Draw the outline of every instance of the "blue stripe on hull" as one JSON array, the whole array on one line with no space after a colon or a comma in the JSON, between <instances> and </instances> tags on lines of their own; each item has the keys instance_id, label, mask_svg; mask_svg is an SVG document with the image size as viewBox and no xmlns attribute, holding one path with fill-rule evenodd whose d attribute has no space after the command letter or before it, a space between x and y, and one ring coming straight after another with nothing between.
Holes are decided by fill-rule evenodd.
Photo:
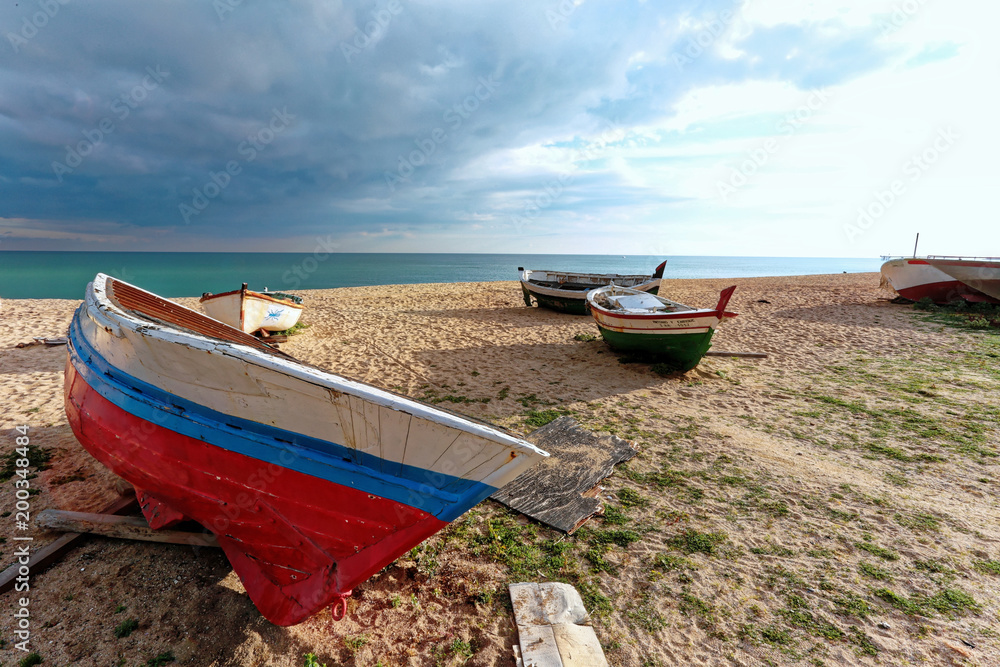
<instances>
[{"instance_id":1,"label":"blue stripe on hull","mask_svg":"<svg viewBox=\"0 0 1000 667\"><path fill-rule=\"evenodd\" d=\"M398 463L399 477L379 472L382 458L345 446L215 411L144 382L110 365L88 342L80 329L78 317L85 316L81 305L70 327L70 353L72 363L80 375L94 390L121 409L159 426L233 452L411 506L450 522L497 490L493 487L482 483ZM455 493L442 491L441 487L455 489Z\"/></svg>"}]
</instances>

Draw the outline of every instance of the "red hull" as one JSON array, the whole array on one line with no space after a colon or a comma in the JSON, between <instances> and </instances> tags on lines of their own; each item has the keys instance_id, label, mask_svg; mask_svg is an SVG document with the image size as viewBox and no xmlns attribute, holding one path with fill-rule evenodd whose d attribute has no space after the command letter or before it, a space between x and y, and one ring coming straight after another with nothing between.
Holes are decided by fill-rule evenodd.
<instances>
[{"instance_id":1,"label":"red hull","mask_svg":"<svg viewBox=\"0 0 1000 667\"><path fill-rule=\"evenodd\" d=\"M942 282L919 285L907 288L898 289L896 293L905 298L914 301L918 301L923 298L930 298L934 303L945 304L969 298L974 291L962 282L955 280Z\"/></svg>"},{"instance_id":2,"label":"red hull","mask_svg":"<svg viewBox=\"0 0 1000 667\"><path fill-rule=\"evenodd\" d=\"M71 363L66 363L65 406L69 422L77 438L96 459L137 488L149 524L158 528L183 518L193 519L214 533L259 611L272 623L283 625L297 624L349 592L418 543L441 529L447 523L412 507L238 454L171 431L124 411L100 395L79 376ZM294 567L274 565L292 562Z\"/></svg>"}]
</instances>

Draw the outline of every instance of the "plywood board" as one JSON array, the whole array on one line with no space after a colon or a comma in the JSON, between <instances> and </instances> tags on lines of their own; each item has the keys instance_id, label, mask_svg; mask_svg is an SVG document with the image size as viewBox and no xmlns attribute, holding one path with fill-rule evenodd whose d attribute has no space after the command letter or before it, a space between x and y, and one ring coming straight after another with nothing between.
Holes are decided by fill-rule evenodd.
<instances>
[{"instance_id":1,"label":"plywood board","mask_svg":"<svg viewBox=\"0 0 1000 667\"><path fill-rule=\"evenodd\" d=\"M519 636L519 644L514 650L516 663L528 667L609 667L595 632L589 623L589 616L576 589L568 584L550 582L546 583L516 583L509 586L510 594Z\"/></svg>"},{"instance_id":2,"label":"plywood board","mask_svg":"<svg viewBox=\"0 0 1000 667\"><path fill-rule=\"evenodd\" d=\"M614 435L597 435L583 429L570 417L562 417L530 433L526 439L550 454L549 458L542 461L493 494L491 498L542 523L571 534L591 516L604 510L597 489L600 482L612 474L614 466L633 457L637 452L630 443Z\"/></svg>"}]
</instances>

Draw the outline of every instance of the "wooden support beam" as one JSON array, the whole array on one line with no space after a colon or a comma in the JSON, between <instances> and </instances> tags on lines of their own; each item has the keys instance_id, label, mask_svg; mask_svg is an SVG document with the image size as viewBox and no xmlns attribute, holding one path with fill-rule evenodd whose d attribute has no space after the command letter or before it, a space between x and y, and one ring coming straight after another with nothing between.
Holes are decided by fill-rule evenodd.
<instances>
[{"instance_id":1,"label":"wooden support beam","mask_svg":"<svg viewBox=\"0 0 1000 667\"><path fill-rule=\"evenodd\" d=\"M45 570L76 544L84 535L80 533L66 533L51 543L31 553L28 565L31 574L35 575ZM102 514L122 514L132 509L137 503L135 496L123 495L103 509ZM20 563L15 562L0 574L0 594L12 589L19 572ZM28 541L21 541L20 544L33 544Z\"/></svg>"},{"instance_id":2,"label":"wooden support beam","mask_svg":"<svg viewBox=\"0 0 1000 667\"><path fill-rule=\"evenodd\" d=\"M746 352L713 351L707 351L704 356L725 357L757 358L768 358L768 353Z\"/></svg>"},{"instance_id":3,"label":"wooden support beam","mask_svg":"<svg viewBox=\"0 0 1000 667\"><path fill-rule=\"evenodd\" d=\"M104 514L76 512L51 509L47 509L39 513L36 518L37 525L51 530L95 534L113 538L208 547L219 547L213 534L168 530L153 530L142 517L119 516Z\"/></svg>"}]
</instances>

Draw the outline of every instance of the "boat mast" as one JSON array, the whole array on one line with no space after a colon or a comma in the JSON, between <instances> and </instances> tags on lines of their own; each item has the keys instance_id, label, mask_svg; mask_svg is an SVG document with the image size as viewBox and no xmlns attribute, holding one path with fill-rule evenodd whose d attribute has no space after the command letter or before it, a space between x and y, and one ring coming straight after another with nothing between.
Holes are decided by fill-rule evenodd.
<instances>
[{"instance_id":1,"label":"boat mast","mask_svg":"<svg viewBox=\"0 0 1000 667\"><path fill-rule=\"evenodd\" d=\"M913 257L916 258L917 254L917 246L919 242L919 233L917 233L915 242L914 249Z\"/></svg>"}]
</instances>

